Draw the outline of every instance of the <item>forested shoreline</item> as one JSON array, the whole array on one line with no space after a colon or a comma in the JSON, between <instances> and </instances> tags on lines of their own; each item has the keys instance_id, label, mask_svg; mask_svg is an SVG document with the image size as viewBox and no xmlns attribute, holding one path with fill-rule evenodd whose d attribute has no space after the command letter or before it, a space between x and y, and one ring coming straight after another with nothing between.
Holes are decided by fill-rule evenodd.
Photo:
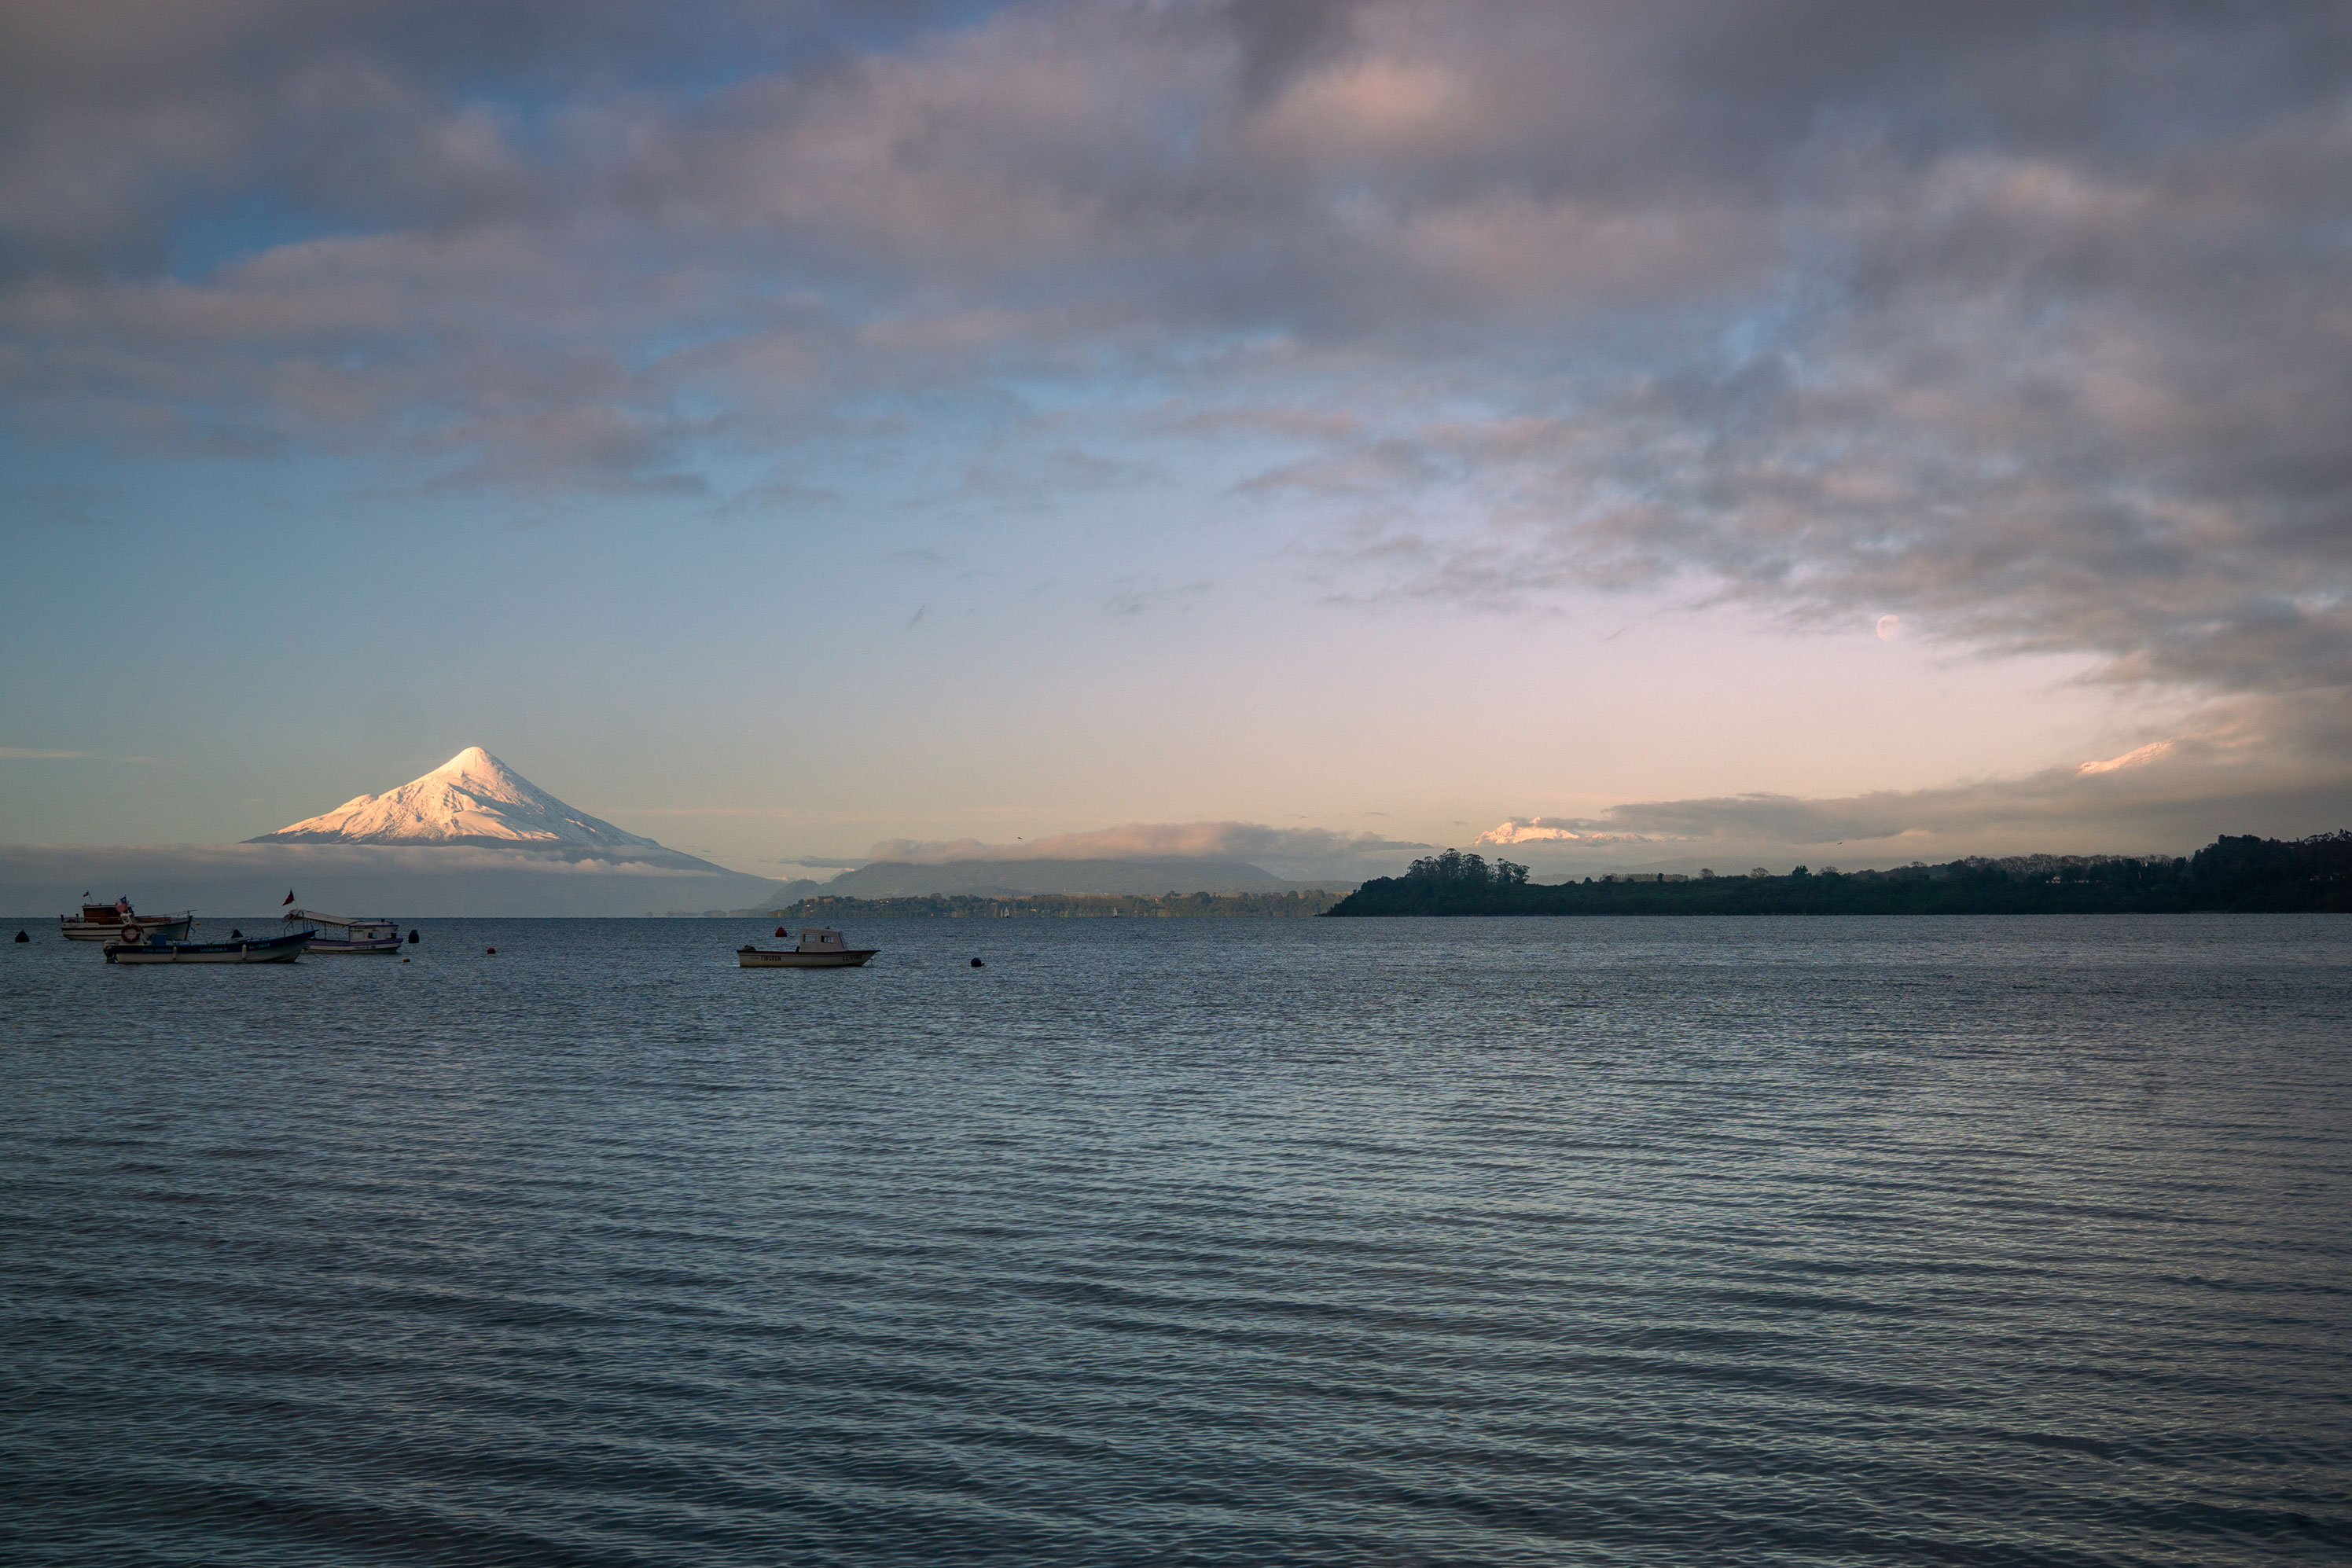
<instances>
[{"instance_id":1,"label":"forested shoreline","mask_svg":"<svg viewBox=\"0 0 2352 1568\"><path fill-rule=\"evenodd\" d=\"M1685 880L1611 878L1552 884L1530 883L1526 867L1452 850L1418 861L1401 877L1372 879L1327 912L1333 916L1459 915L1942 915L2241 912L2352 912L2352 831L2293 841L2224 836L2189 857L2051 856L1966 859L1940 864L1849 873L1798 867L1789 874L1702 875Z\"/></svg>"}]
</instances>

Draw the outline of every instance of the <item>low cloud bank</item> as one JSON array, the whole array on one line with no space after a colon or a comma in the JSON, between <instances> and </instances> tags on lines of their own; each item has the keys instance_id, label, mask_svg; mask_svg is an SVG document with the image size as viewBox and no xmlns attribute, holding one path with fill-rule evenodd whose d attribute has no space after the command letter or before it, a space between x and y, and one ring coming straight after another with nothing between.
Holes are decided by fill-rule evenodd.
<instances>
[{"instance_id":1,"label":"low cloud bank","mask_svg":"<svg viewBox=\"0 0 2352 1568\"><path fill-rule=\"evenodd\" d=\"M873 862L929 865L971 861L1220 860L1246 862L1289 880L1357 879L1387 873L1429 845L1320 829L1279 829L1261 824L1229 822L1132 823L1092 831L1059 834L1006 844L970 840L931 841L895 839L876 843L869 853Z\"/></svg>"},{"instance_id":2,"label":"low cloud bank","mask_svg":"<svg viewBox=\"0 0 2352 1568\"><path fill-rule=\"evenodd\" d=\"M250 916L276 910L290 889L302 905L346 914L416 917L452 916L623 915L761 906L776 898L782 883L735 873L701 873L654 863L590 858L569 859L492 850L236 844L104 846L0 845L0 908L20 922L70 912L85 890L102 899L129 895L142 910L194 908L201 916Z\"/></svg>"},{"instance_id":3,"label":"low cloud bank","mask_svg":"<svg viewBox=\"0 0 2352 1568\"><path fill-rule=\"evenodd\" d=\"M2021 853L2188 853L2224 833L2294 838L2352 825L2352 719L2314 711L2305 699L2250 697L2211 705L2192 716L2179 733L2153 737L2117 755L2080 759L2021 777L1965 780L1935 788L1812 798L1765 793L1622 802L1591 817L1515 816L1469 840L1463 847L1527 863L1549 876L1618 869L1830 862L1853 867ZM873 846L873 860L929 866L972 861L1172 859L1244 861L1294 881L1390 875L1435 845L1370 835L1236 822L1143 823L1013 842L886 841Z\"/></svg>"},{"instance_id":4,"label":"low cloud bank","mask_svg":"<svg viewBox=\"0 0 2352 1568\"><path fill-rule=\"evenodd\" d=\"M1118 894L1257 894L1284 892L1296 884L1245 861L1197 857L1142 859L1051 859L1032 857L1013 860L956 860L926 863L877 862L823 885L824 894L866 898L947 895L992 896ZM1327 879L1350 887L1362 877Z\"/></svg>"},{"instance_id":5,"label":"low cloud bank","mask_svg":"<svg viewBox=\"0 0 2352 1568\"><path fill-rule=\"evenodd\" d=\"M2340 725L2305 726L2300 745L2277 738L2294 732L2267 701L2208 709L2198 728L2113 757L2053 768L2023 778L1969 781L1926 789L1874 791L1835 799L1760 794L1622 803L1591 818L1515 817L1477 836L1469 847L1551 870L1690 860L1784 862L1832 858L1852 866L2028 852L2189 852L2225 832L2292 838L2352 825L2352 799L2343 782L2351 746Z\"/></svg>"}]
</instances>

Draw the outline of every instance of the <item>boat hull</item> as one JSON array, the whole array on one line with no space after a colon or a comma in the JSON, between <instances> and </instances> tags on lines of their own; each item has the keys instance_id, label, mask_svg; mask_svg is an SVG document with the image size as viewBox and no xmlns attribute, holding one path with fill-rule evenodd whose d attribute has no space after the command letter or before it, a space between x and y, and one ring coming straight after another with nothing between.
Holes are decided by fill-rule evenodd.
<instances>
[{"instance_id":1,"label":"boat hull","mask_svg":"<svg viewBox=\"0 0 2352 1568\"><path fill-rule=\"evenodd\" d=\"M880 949L849 949L827 952L770 951L746 947L738 951L739 967L749 968L824 968L862 967Z\"/></svg>"},{"instance_id":2,"label":"boat hull","mask_svg":"<svg viewBox=\"0 0 2352 1568\"><path fill-rule=\"evenodd\" d=\"M148 918L135 915L128 922L100 922L60 916L61 936L68 941L121 943L128 932L135 940L143 941L150 934L160 933L169 941L184 940L194 925L192 914Z\"/></svg>"},{"instance_id":3,"label":"boat hull","mask_svg":"<svg viewBox=\"0 0 2352 1568\"><path fill-rule=\"evenodd\" d=\"M402 943L396 923L383 919L349 919L310 909L294 909L284 912L283 918L288 926L299 926L309 935L308 952L322 955L364 955L387 956L397 953Z\"/></svg>"},{"instance_id":4,"label":"boat hull","mask_svg":"<svg viewBox=\"0 0 2352 1568\"><path fill-rule=\"evenodd\" d=\"M216 943L187 943L109 944L105 949L106 963L125 965L289 963L300 958L310 933L297 933L278 937Z\"/></svg>"},{"instance_id":5,"label":"boat hull","mask_svg":"<svg viewBox=\"0 0 2352 1568\"><path fill-rule=\"evenodd\" d=\"M306 949L310 954L326 956L349 956L359 955L391 956L399 953L402 944L400 937L394 937L354 941L320 937L313 938L307 945Z\"/></svg>"}]
</instances>

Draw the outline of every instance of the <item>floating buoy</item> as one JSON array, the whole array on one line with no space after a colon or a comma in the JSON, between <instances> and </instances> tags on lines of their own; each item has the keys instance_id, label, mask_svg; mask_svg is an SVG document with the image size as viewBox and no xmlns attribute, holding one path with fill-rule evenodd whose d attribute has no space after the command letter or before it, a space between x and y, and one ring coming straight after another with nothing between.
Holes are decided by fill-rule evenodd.
<instances>
[{"instance_id":1,"label":"floating buoy","mask_svg":"<svg viewBox=\"0 0 2352 1568\"><path fill-rule=\"evenodd\" d=\"M233 928L230 936L231 940L242 940L242 933L240 929Z\"/></svg>"},{"instance_id":2,"label":"floating buoy","mask_svg":"<svg viewBox=\"0 0 2352 1568\"><path fill-rule=\"evenodd\" d=\"M497 951L496 946L490 946L487 948L487 953L490 955L495 955Z\"/></svg>"},{"instance_id":3,"label":"floating buoy","mask_svg":"<svg viewBox=\"0 0 2352 1568\"><path fill-rule=\"evenodd\" d=\"M417 945L420 939L417 930L412 928L405 940L410 945Z\"/></svg>"},{"instance_id":4,"label":"floating buoy","mask_svg":"<svg viewBox=\"0 0 2352 1568\"><path fill-rule=\"evenodd\" d=\"M14 940L18 943L27 943L30 939L26 931L20 929L16 935Z\"/></svg>"},{"instance_id":5,"label":"floating buoy","mask_svg":"<svg viewBox=\"0 0 2352 1568\"><path fill-rule=\"evenodd\" d=\"M776 929L774 933L775 937L782 938L788 936L788 931L783 927L780 925Z\"/></svg>"},{"instance_id":6,"label":"floating buoy","mask_svg":"<svg viewBox=\"0 0 2352 1568\"><path fill-rule=\"evenodd\" d=\"M970 960L970 967L977 968L986 967L981 958L975 956Z\"/></svg>"},{"instance_id":7,"label":"floating buoy","mask_svg":"<svg viewBox=\"0 0 2352 1568\"><path fill-rule=\"evenodd\" d=\"M412 962L412 960L406 956L403 956L403 964L407 964Z\"/></svg>"}]
</instances>

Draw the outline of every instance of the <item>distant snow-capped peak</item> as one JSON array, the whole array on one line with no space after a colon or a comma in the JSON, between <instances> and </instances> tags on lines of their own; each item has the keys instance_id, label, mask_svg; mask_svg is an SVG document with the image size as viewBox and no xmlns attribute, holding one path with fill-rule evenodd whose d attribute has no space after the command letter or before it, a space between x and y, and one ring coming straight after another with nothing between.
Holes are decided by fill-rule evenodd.
<instances>
[{"instance_id":1,"label":"distant snow-capped peak","mask_svg":"<svg viewBox=\"0 0 2352 1568\"><path fill-rule=\"evenodd\" d=\"M250 841L362 844L463 845L563 851L649 852L680 861L693 860L648 839L629 833L572 807L542 790L480 747L468 747L432 771L385 794L358 796L326 813L301 821Z\"/></svg>"}]
</instances>

